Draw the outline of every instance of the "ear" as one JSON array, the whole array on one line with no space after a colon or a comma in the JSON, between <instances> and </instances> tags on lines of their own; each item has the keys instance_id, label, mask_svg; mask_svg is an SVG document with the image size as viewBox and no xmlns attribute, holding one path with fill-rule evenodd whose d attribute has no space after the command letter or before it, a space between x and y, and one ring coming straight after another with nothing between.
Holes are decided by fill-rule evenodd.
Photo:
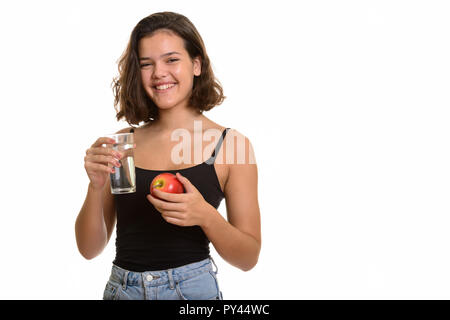
<instances>
[{"instance_id":1,"label":"ear","mask_svg":"<svg viewBox=\"0 0 450 320\"><path fill-rule=\"evenodd\" d=\"M198 56L193 59L193 66L194 76L200 76L201 74L201 67L202 63L201 58L202 57Z\"/></svg>"}]
</instances>

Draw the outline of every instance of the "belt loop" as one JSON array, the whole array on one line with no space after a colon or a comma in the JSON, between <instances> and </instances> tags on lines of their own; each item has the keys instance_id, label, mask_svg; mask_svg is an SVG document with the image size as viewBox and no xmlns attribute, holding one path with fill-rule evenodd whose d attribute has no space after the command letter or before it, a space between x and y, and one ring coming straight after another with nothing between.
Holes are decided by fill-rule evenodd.
<instances>
[{"instance_id":1,"label":"belt loop","mask_svg":"<svg viewBox=\"0 0 450 320\"><path fill-rule=\"evenodd\" d=\"M125 271L124 276L122 280L122 289L125 290L127 289L127 283L129 271Z\"/></svg>"},{"instance_id":2,"label":"belt loop","mask_svg":"<svg viewBox=\"0 0 450 320\"><path fill-rule=\"evenodd\" d=\"M168 272L169 284L170 289L172 290L176 287L175 286L173 278L173 271L172 269L168 269L167 272Z\"/></svg>"},{"instance_id":3,"label":"belt loop","mask_svg":"<svg viewBox=\"0 0 450 320\"><path fill-rule=\"evenodd\" d=\"M214 260L210 254L209 257L211 261L215 267L216 270L215 273L218 274L218 268Z\"/></svg>"}]
</instances>

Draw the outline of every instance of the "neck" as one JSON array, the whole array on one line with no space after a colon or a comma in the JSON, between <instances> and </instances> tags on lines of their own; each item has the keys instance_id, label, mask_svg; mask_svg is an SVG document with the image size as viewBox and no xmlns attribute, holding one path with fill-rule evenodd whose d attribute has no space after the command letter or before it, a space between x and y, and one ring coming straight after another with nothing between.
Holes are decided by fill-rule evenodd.
<instances>
[{"instance_id":1,"label":"neck","mask_svg":"<svg viewBox=\"0 0 450 320\"><path fill-rule=\"evenodd\" d=\"M194 121L202 120L204 117L198 110L192 108L184 107L182 108L159 109L159 119L153 124L153 128L159 131L166 131L171 132L176 129L183 128L193 132L194 128Z\"/></svg>"}]
</instances>

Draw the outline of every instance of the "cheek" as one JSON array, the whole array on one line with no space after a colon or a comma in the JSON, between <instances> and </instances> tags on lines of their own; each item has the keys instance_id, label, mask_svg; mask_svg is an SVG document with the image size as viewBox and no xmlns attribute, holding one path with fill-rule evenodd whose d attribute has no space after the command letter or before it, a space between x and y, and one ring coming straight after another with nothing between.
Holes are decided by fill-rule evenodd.
<instances>
[{"instance_id":1,"label":"cheek","mask_svg":"<svg viewBox=\"0 0 450 320\"><path fill-rule=\"evenodd\" d=\"M193 72L191 67L186 65L182 66L183 65L179 65L174 68L172 73L177 80L182 82L184 87L185 86L190 87L193 82Z\"/></svg>"},{"instance_id":2,"label":"cheek","mask_svg":"<svg viewBox=\"0 0 450 320\"><path fill-rule=\"evenodd\" d=\"M182 65L181 64L177 64L179 65L174 66L171 68L171 72L175 78L182 80L184 78L183 76L184 72L183 71L184 69Z\"/></svg>"},{"instance_id":3,"label":"cheek","mask_svg":"<svg viewBox=\"0 0 450 320\"><path fill-rule=\"evenodd\" d=\"M150 81L150 73L146 70L142 70L140 71L141 77L141 81L144 87L147 87L145 86L149 85Z\"/></svg>"}]
</instances>

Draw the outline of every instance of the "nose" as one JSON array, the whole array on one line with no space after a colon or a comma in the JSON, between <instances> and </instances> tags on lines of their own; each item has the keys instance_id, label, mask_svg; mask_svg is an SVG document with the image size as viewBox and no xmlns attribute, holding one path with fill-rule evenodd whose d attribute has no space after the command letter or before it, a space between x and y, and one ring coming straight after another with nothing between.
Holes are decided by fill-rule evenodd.
<instances>
[{"instance_id":1,"label":"nose","mask_svg":"<svg viewBox=\"0 0 450 320\"><path fill-rule=\"evenodd\" d=\"M152 77L156 79L163 78L166 76L167 72L163 64L156 62L154 66Z\"/></svg>"}]
</instances>

